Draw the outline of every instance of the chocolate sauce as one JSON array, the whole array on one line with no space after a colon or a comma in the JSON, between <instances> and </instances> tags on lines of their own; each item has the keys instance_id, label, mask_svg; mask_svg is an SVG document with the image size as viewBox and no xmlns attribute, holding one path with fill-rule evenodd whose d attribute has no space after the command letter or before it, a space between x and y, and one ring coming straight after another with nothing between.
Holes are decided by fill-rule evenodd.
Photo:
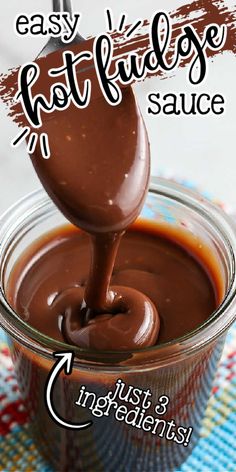
<instances>
[{"instance_id":1,"label":"chocolate sauce","mask_svg":"<svg viewBox=\"0 0 236 472\"><path fill-rule=\"evenodd\" d=\"M202 249L201 260L195 250L189 246L189 242L181 240L180 234L176 233L174 239L167 230L163 235L159 226L136 223L123 236L117 256L111 280L111 290L118 294L115 303L121 312L114 315L98 315L87 323L84 323L79 309L83 295L83 288L87 283L89 276L90 254L89 236L71 226L61 228L55 232L50 233L32 245L17 263L10 280L8 290L8 298L19 314L34 327L52 338L63 341L64 337L62 332L63 320L69 320L71 328L71 342L82 347L92 347L96 349L123 350L137 347L146 341L134 338L134 332L141 338L147 334L138 328L145 325L146 300L156 307L161 319L160 333L158 343L167 342L182 336L201 325L213 312L219 302L220 296L219 282L206 252ZM159 325L152 330L153 337L150 341L150 345L157 343L156 331ZM155 317L153 323L157 322Z\"/></svg>"},{"instance_id":2,"label":"chocolate sauce","mask_svg":"<svg viewBox=\"0 0 236 472\"><path fill-rule=\"evenodd\" d=\"M45 122L41 130L50 135L51 157L47 160L42 158L40 148L36 149L32 159L35 169L47 192L69 221L89 234L92 250L91 261L88 237L81 233L70 234L64 248L63 235L58 234L49 251L43 246L43 254L36 262L32 251L29 256L36 278L30 269L19 287L14 303L18 312L24 315L28 313L29 322L42 331L48 318L46 332L53 338L65 340L72 345L103 350L131 350L155 345L159 334L161 317L162 325L159 341L168 341L184 334L198 326L214 311L215 305L214 291L204 271L200 270L193 258L187 257L183 250L179 253L175 245L161 242L159 238L151 243L142 232L138 235L124 237L114 273L114 265L122 236L129 225L133 223L140 212L147 192L150 170L150 154L146 129L131 88L123 90L123 98L120 106L112 107L102 99L92 101L89 107L82 110L72 107ZM68 257L73 260L66 270ZM66 277L65 270L71 275ZM46 280L43 275L48 272Z\"/></svg>"},{"instance_id":3,"label":"chocolate sauce","mask_svg":"<svg viewBox=\"0 0 236 472\"><path fill-rule=\"evenodd\" d=\"M109 288L116 255L122 234L130 224L134 222L141 210L148 187L150 168L150 156L148 139L146 129L131 88L123 90L123 98L120 106L112 107L102 98L93 101L87 108L80 110L74 107L43 123L42 131L50 135L51 149L51 157L47 160L42 158L39 146L32 157L35 169L47 192L69 221L91 234L92 250L92 257L90 265L90 272L85 288L80 288L75 295L70 291L61 296L58 307L63 316L62 331L66 340L73 344L104 348L110 335L116 328L118 317L122 320L123 334L119 331L123 339L118 346L124 346L128 349L153 345L157 338L160 324L157 311L152 302L142 294L127 287L120 287ZM102 330L102 321L106 320L106 342L97 341L97 336L103 337ZM71 310L70 305L75 296L77 300L76 309ZM92 334L86 342L86 334L81 335L89 330ZM101 328L98 335L97 323ZM78 327L77 331L73 329L74 324ZM116 347L109 344L109 348Z\"/></svg>"}]
</instances>

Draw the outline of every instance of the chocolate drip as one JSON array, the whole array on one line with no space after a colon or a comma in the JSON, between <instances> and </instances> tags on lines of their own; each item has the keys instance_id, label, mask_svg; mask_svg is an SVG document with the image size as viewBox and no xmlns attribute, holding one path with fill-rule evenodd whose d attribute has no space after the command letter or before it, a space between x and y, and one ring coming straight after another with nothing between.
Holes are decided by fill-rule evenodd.
<instances>
[{"instance_id":1,"label":"chocolate drip","mask_svg":"<svg viewBox=\"0 0 236 472\"><path fill-rule=\"evenodd\" d=\"M123 90L123 98L120 106L112 107L102 98L94 101L86 108L82 110L72 107L66 112L61 113L44 123L42 131L50 135L51 149L51 159L43 160L38 146L32 158L34 167L46 190L67 219L80 228L90 233L92 244L92 257L89 276L85 290L77 290L77 308L72 307L67 293L60 295L60 311L63 316L62 331L65 339L71 343L82 346L106 349L132 349L136 347L148 346L156 342L159 330L159 319L157 310L151 301L142 294L126 288L114 289L109 288L116 255L122 234L130 224L134 222L141 210L148 187L150 168L150 156L148 139L146 129L131 88ZM116 331L121 339L117 343L112 333Z\"/></svg>"}]
</instances>

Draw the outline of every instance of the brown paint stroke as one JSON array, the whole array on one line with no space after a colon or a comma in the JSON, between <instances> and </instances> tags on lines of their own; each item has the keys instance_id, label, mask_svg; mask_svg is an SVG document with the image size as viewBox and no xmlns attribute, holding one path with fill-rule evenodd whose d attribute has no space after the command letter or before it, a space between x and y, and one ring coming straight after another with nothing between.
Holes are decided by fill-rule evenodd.
<instances>
[{"instance_id":1,"label":"brown paint stroke","mask_svg":"<svg viewBox=\"0 0 236 472\"><path fill-rule=\"evenodd\" d=\"M229 51L236 55L236 5L232 7L227 6L224 0L198 0L182 6L169 14L172 20L172 37L169 49L166 58L169 62L174 52L175 40L181 34L182 28L188 24L192 25L201 38L205 28L211 23L215 23L220 25L225 24L227 27L227 38L224 47L219 51L206 50L208 58L212 58L224 51ZM18 90L18 73L20 68L10 69L7 74L0 76L0 97L9 109L9 116L20 126L29 125L20 103L13 100ZM149 46L149 34L139 30L134 36L127 39L125 33L129 27L128 25L121 34L115 30L111 35L114 42L114 56L111 71L114 66L117 57L126 58L131 51L137 53L141 59ZM35 60L40 66L40 76L37 82L32 89L33 96L40 93L49 98L50 87L56 80L65 84L63 76L55 79L48 77L48 69L60 67L62 63L62 49L45 57ZM92 60L86 63L86 67L80 66L76 69L79 87L82 85L85 79L90 79L92 86L92 99L98 98L101 94L101 90L97 78ZM83 51L93 51L94 38L92 37L85 41L79 45L70 46L70 50L77 54ZM173 73L168 75L157 69L154 74L148 74L147 77L158 76L163 79L173 76ZM186 67L192 59L187 57L180 62L179 67ZM42 120L48 119L52 117L53 113L49 115L42 112ZM150 26L150 22L146 19L143 25L145 29ZM69 50L68 45L64 50Z\"/></svg>"}]
</instances>

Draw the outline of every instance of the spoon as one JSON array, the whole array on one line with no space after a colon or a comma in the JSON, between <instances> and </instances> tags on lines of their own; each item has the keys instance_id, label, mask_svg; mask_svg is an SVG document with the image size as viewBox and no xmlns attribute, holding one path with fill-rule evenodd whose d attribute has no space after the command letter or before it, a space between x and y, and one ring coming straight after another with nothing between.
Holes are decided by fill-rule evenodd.
<instances>
[{"instance_id":1,"label":"spoon","mask_svg":"<svg viewBox=\"0 0 236 472\"><path fill-rule=\"evenodd\" d=\"M56 37L50 37L50 38L47 43L44 47L40 52L37 57L38 58L47 56L47 55L56 51L59 49L65 48L68 43L65 44L60 37L54 38ZM72 1L70 0L52 0L52 11L55 13L64 13L68 12L71 18L72 18L73 7L72 6ZM70 44L70 45L74 44L78 44L84 41L85 40L78 32Z\"/></svg>"},{"instance_id":2,"label":"spoon","mask_svg":"<svg viewBox=\"0 0 236 472\"><path fill-rule=\"evenodd\" d=\"M131 86L123 90L122 102L116 107L110 106L103 97L91 101L88 107L84 109L78 109L73 106L62 112L57 112L54 117L44 121L40 130L50 137L51 158L47 160L42 158L41 150L37 144L35 151L31 156L32 161L38 176L49 195L65 216L75 225L92 234L121 233L134 221L140 212L146 195L150 172L150 152L147 131ZM60 49L65 46L61 38L51 38L41 52L40 57ZM72 5L70 0L52 0L54 12L65 11L72 15ZM73 42L80 43L85 40L78 33Z\"/></svg>"}]
</instances>

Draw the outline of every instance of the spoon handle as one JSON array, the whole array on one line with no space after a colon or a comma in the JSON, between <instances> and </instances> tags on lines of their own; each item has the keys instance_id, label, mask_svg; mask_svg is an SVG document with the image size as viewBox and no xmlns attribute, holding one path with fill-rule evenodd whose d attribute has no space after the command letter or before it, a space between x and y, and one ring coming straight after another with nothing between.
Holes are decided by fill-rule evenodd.
<instances>
[{"instance_id":1,"label":"spoon handle","mask_svg":"<svg viewBox=\"0 0 236 472\"><path fill-rule=\"evenodd\" d=\"M47 43L38 55L37 58L42 57L44 57L49 54L56 51L57 50L65 47L66 46L63 42L60 37L51 37L48 41ZM52 9L54 13L69 13L70 17L72 18L73 9L72 6L72 1L70 0L52 0ZM76 35L73 40L70 44L78 44L85 40L84 39L77 31Z\"/></svg>"},{"instance_id":2,"label":"spoon handle","mask_svg":"<svg viewBox=\"0 0 236 472\"><path fill-rule=\"evenodd\" d=\"M71 0L52 0L53 10L55 12L67 12L71 15L72 15L73 7L72 9L72 4Z\"/></svg>"},{"instance_id":3,"label":"spoon handle","mask_svg":"<svg viewBox=\"0 0 236 472\"><path fill-rule=\"evenodd\" d=\"M52 0L53 11L62 13L65 12L69 13L70 17L72 17L73 10L72 1L73 0ZM74 37L73 43L76 44L81 42L85 40L84 39L79 33L77 33L75 39Z\"/></svg>"}]
</instances>

